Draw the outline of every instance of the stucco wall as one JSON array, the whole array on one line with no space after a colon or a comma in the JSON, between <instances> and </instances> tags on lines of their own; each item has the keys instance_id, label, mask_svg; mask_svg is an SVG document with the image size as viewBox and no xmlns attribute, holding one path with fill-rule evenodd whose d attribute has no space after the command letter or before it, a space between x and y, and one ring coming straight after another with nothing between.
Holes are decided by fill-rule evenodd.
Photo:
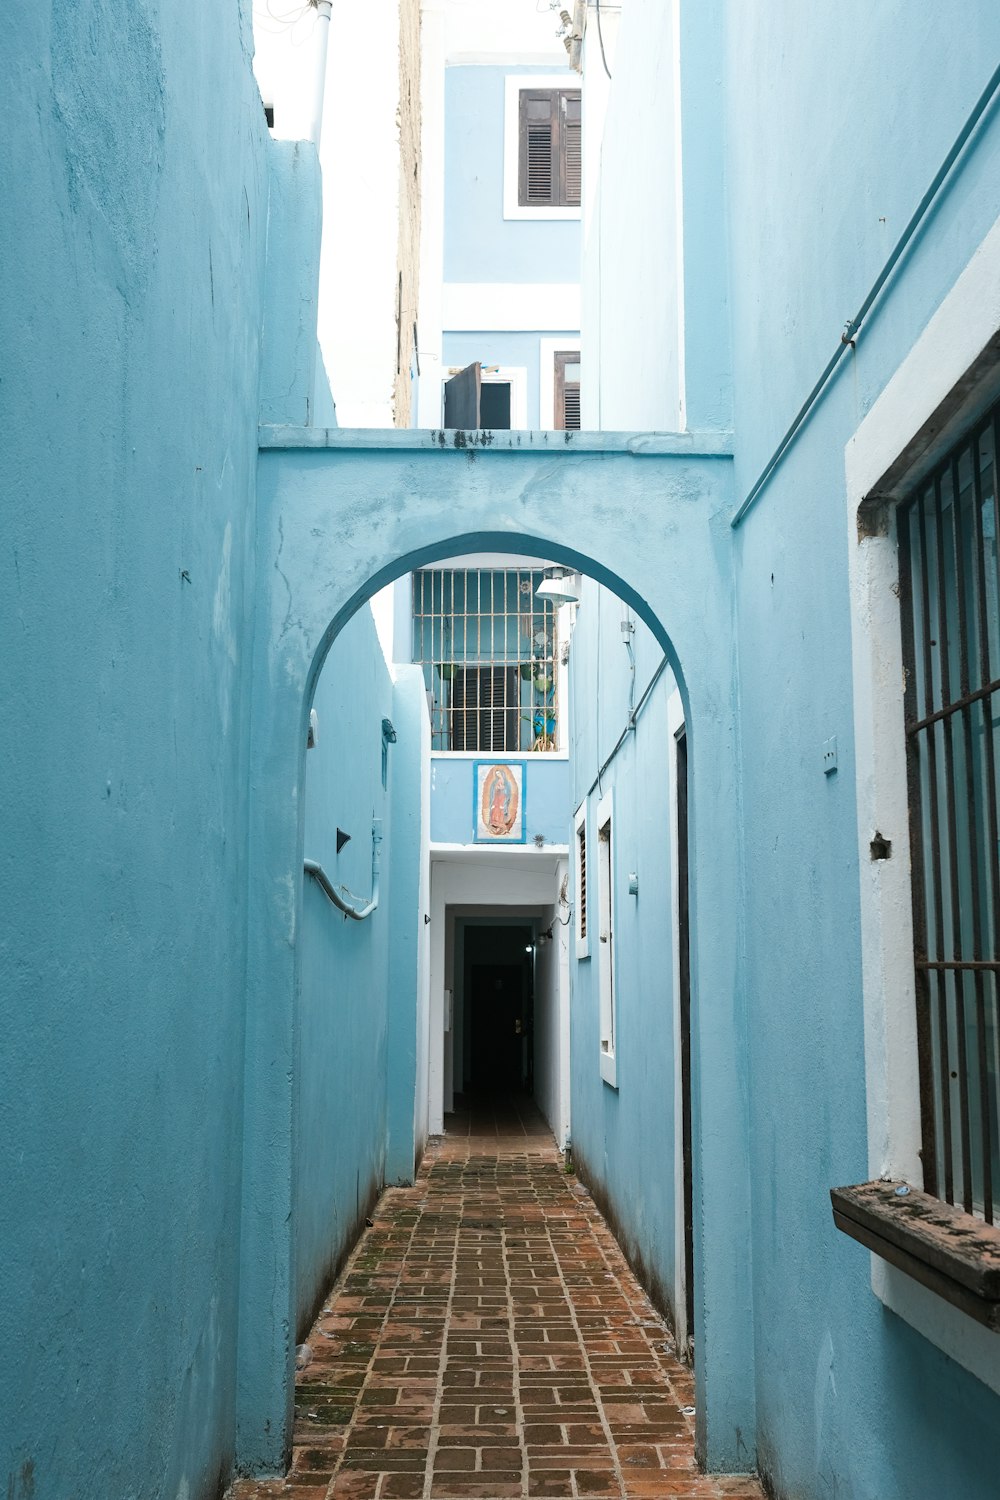
<instances>
[{"instance_id":1,"label":"stucco wall","mask_svg":"<svg viewBox=\"0 0 1000 1500\"><path fill-rule=\"evenodd\" d=\"M547 845L566 845L569 816L569 776L566 758L555 754L539 753L508 757L524 765L524 846L531 848L539 838ZM431 762L431 839L436 844L474 846L474 767L477 761L497 758L485 753L478 756L449 754L433 755ZM489 846L475 845L483 855L490 852Z\"/></svg>"},{"instance_id":2,"label":"stucco wall","mask_svg":"<svg viewBox=\"0 0 1000 1500\"><path fill-rule=\"evenodd\" d=\"M677 188L681 132L675 83L678 66L674 0L628 0L623 19L624 45L617 46L619 19L613 12L603 20L605 47L613 79L602 129L594 128L589 115L601 113L607 88L593 14L586 29L584 159L587 219L584 227L581 318L587 365L581 388L582 426L593 429L676 430L684 427L682 320L679 298L682 261L680 204Z\"/></svg>"},{"instance_id":3,"label":"stucco wall","mask_svg":"<svg viewBox=\"0 0 1000 1500\"><path fill-rule=\"evenodd\" d=\"M754 1159L754 1249L760 1457L779 1494L818 1496L834 1491L889 1500L946 1492L981 1500L995 1493L1000 1399L880 1305L870 1290L867 1252L831 1228L826 1188L869 1176L858 902L859 898L848 567L852 537L844 505L844 447L856 426L1000 211L1000 130L995 114L795 447L740 530L737 587L745 831L749 1095ZM1000 15L987 3L952 12L857 4L822 18L789 45L780 8L758 5L729 13L726 57L738 492L744 495L830 354L948 150L1000 51ZM825 778L820 761L822 739L837 735L840 770ZM833 82L850 57L851 87L847 95Z\"/></svg>"},{"instance_id":4,"label":"stucco wall","mask_svg":"<svg viewBox=\"0 0 1000 1500\"><path fill-rule=\"evenodd\" d=\"M363 902L372 890L372 819L382 820L380 907L364 921L354 921L335 909L313 879L306 880L301 930L295 1183L297 1333L304 1336L331 1277L353 1240L383 1182L387 1123L387 1070L390 940L394 919L403 922L393 905L393 806L381 773L382 717L392 718L393 688L368 607L363 607L339 634L320 673L313 704L318 720L318 740L307 756L305 856L322 864L335 888L344 887ZM420 754L412 738L389 748L390 758ZM337 828L351 836L338 855ZM359 679L369 685L364 695L358 692Z\"/></svg>"},{"instance_id":5,"label":"stucco wall","mask_svg":"<svg viewBox=\"0 0 1000 1500\"><path fill-rule=\"evenodd\" d=\"M674 1133L674 1005L670 820L666 702L674 683L668 670L661 677L619 751L597 780L597 775L628 723L631 674L620 628L624 609L615 595L586 579L570 650L573 807L587 803L589 956L577 957L575 936L570 942L572 1088L571 1127L574 1159L661 1307L673 1314L675 1274ZM612 824L617 1086L602 1079L599 992L600 941L597 806L611 796ZM634 644L637 704L663 656L648 629L636 621ZM627 893L631 872L638 875L639 895Z\"/></svg>"},{"instance_id":6,"label":"stucco wall","mask_svg":"<svg viewBox=\"0 0 1000 1500\"><path fill-rule=\"evenodd\" d=\"M739 660L744 893L742 978L747 1016L745 1068L753 1203L752 1264L759 1461L776 1495L813 1500L832 1493L886 1500L950 1493L983 1500L994 1491L1000 1400L879 1302L871 1291L869 1255L832 1225L827 1189L868 1175L848 563L856 538L845 507L844 446L1000 212L1000 129L994 109L809 423L736 536L734 619ZM735 399L737 492L742 500L833 351L974 104L1000 49L1000 17L985 3L916 16L910 6L849 4L802 28L791 5L751 4L682 11L683 225L682 366L691 426L724 418L729 388ZM671 18L654 5L635 0L623 12L604 156L603 210L620 226L623 247L652 213L666 214L677 198L668 154L633 131L626 145L617 124L663 88ZM615 423L637 425L648 412L648 389L619 373L671 355L673 250L666 234L656 277L636 278L603 290L619 302L612 351L604 322L604 370L617 369ZM574 995L574 1138L593 1117L593 1042L580 1057L576 1033L594 1025ZM580 1151L607 1191L625 1201L630 1163L603 1162L595 1129ZM630 192L643 172L661 203L636 206ZM840 769L823 776L822 743L836 734ZM593 284L583 288L585 342L599 301ZM668 960L665 933L648 920L642 934ZM622 993L621 1048L629 1045L628 992ZM626 1241L644 1209L629 1199ZM627 1103L626 1069L613 1107L619 1118ZM725 183L729 199L710 213L714 193ZM643 784L654 799L660 782L648 769ZM658 840L654 831L638 845L642 860ZM715 130L725 122L724 171ZM584 280L599 274L592 256Z\"/></svg>"},{"instance_id":7,"label":"stucco wall","mask_svg":"<svg viewBox=\"0 0 1000 1500\"><path fill-rule=\"evenodd\" d=\"M252 576L258 377L269 145L250 65L250 6L94 2L84 7L19 7L4 19L0 334L8 363L0 391L4 520L0 565L0 827L0 984L6 1020L0 1067L3 1278L0 1284L0 1489L17 1498L214 1495L233 1455L246 940L249 584Z\"/></svg>"}]
</instances>

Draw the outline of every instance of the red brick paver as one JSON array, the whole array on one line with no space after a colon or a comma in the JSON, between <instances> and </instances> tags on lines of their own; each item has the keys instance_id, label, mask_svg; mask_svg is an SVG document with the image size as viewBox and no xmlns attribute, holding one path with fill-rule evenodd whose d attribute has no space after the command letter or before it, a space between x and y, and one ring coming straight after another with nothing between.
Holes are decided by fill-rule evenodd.
<instances>
[{"instance_id":1,"label":"red brick paver","mask_svg":"<svg viewBox=\"0 0 1000 1500\"><path fill-rule=\"evenodd\" d=\"M236 1483L230 1500L500 1500L510 1497L614 1497L618 1500L760 1500L762 1492L754 1479L701 1475L694 1464L692 1375L673 1356L669 1332L643 1293L589 1196L567 1175L551 1137L539 1118L516 1112L456 1120L444 1139L430 1145L415 1187L388 1190L309 1336L311 1360L298 1374L293 1464L285 1480Z\"/></svg>"}]
</instances>

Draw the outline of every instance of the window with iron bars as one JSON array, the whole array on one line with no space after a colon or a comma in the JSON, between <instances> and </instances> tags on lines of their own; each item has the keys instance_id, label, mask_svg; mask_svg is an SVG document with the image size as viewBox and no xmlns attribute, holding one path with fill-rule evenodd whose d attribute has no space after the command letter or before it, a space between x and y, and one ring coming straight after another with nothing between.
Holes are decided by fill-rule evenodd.
<instances>
[{"instance_id":1,"label":"window with iron bars","mask_svg":"<svg viewBox=\"0 0 1000 1500\"><path fill-rule=\"evenodd\" d=\"M515 753L556 749L558 714L556 667L558 659L555 612L551 601L537 598L535 592L543 577L543 570L431 568L413 574L413 661L423 666L431 717L433 750Z\"/></svg>"},{"instance_id":2,"label":"window with iron bars","mask_svg":"<svg viewBox=\"0 0 1000 1500\"><path fill-rule=\"evenodd\" d=\"M997 772L1000 765L1000 585L997 542L997 463L1000 411L997 405L897 510L901 591L924 1187L927 1191L993 1223L1000 1180L1000 929L1000 857Z\"/></svg>"}]
</instances>

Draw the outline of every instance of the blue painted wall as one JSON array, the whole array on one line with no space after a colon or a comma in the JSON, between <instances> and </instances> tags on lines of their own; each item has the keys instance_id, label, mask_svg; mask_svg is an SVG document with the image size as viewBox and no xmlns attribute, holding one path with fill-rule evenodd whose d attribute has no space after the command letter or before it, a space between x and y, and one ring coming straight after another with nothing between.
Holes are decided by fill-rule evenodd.
<instances>
[{"instance_id":1,"label":"blue painted wall","mask_svg":"<svg viewBox=\"0 0 1000 1500\"><path fill-rule=\"evenodd\" d=\"M421 668L394 666L393 722L398 738L390 753L392 893L389 969L388 1020L386 1182L410 1183L428 1135L428 1077L427 1073L430 933L423 919L430 907L429 830L429 795L430 727Z\"/></svg>"},{"instance_id":2,"label":"blue painted wall","mask_svg":"<svg viewBox=\"0 0 1000 1500\"><path fill-rule=\"evenodd\" d=\"M640 1266L661 1307L672 1310L675 1271L673 1161L675 1099L672 922L674 896L671 873L666 704L674 685L669 669L661 677L626 740L596 784L597 774L629 722L630 674L620 626L623 612L620 600L591 580L586 580L570 649L572 810L587 802L589 957L576 957L574 936L570 940L572 1090L571 1129L575 1162L613 1222L633 1262ZM617 1088L601 1079L596 807L609 792L613 798L613 854ZM636 703L662 660L662 651L645 625L635 622ZM629 872L639 875L639 897L628 894ZM650 1145L655 1142L656 1162L650 1162Z\"/></svg>"},{"instance_id":3,"label":"blue painted wall","mask_svg":"<svg viewBox=\"0 0 1000 1500\"><path fill-rule=\"evenodd\" d=\"M547 844L566 844L570 812L568 759L557 754L539 753L534 755L510 756L525 765L525 843L530 846L538 836ZM431 756L431 841L436 844L471 844L473 840L473 768L477 759L490 760L489 754L471 758L447 754Z\"/></svg>"},{"instance_id":4,"label":"blue painted wall","mask_svg":"<svg viewBox=\"0 0 1000 1500\"><path fill-rule=\"evenodd\" d=\"M1000 117L995 106L828 393L735 538L732 588L740 689L733 724L741 760L741 824L716 851L721 861L738 852L743 870L739 1012L745 1011L747 1040L737 1063L750 1145L752 1234L740 1250L752 1272L753 1350L740 1356L755 1373L757 1455L775 1496L806 1500L837 1494L871 1500L995 1496L1000 1399L880 1304L870 1289L868 1253L833 1227L827 1190L868 1176L848 566L851 541L845 506L844 446L1000 213ZM914 15L912 6L852 3L798 28L791 4L681 7L684 158L685 352L689 426L724 425L734 404L737 493L742 500L827 361L957 134L1000 54L1000 14L986 2ZM592 959L573 968L573 1134L582 1161L613 1209L624 1241L635 1255L673 1152L668 1133L652 1160L635 1128L635 1111L663 1106L660 1124L671 1132L659 1068L644 1081L641 1103L631 1107L628 1051L637 1030L648 1053L668 1045L655 987L633 1005L630 985L619 986L619 1090L615 1096L597 1077L596 984L583 973ZM634 842L640 871L660 852L662 772L654 756L637 770L650 811L638 825L616 782L616 822ZM624 14L615 74L641 88L640 27L672 24L648 8ZM636 947L658 973L671 962L669 930L647 907L642 879ZM574 702L581 702L581 673L595 674L592 624L583 610L573 644ZM632 166L665 194L675 190L653 144ZM665 1211L653 1237L653 1269L670 1261L672 1228ZM630 337L644 347L648 285L633 295ZM707 1184L717 1162L717 1143L705 1137L696 1169ZM710 779L693 785L695 828L715 790ZM822 741L838 738L839 771L823 776ZM708 1308L708 1339L725 1338L726 1307ZM602 701L627 679L621 664L601 678ZM617 619L604 623L605 657L620 651ZM577 722L574 756L590 744L596 729ZM755 1444L743 1429L734 1452L751 1463ZM706 1096L722 1085L705 1072L694 1084ZM633 753L644 750L641 721ZM712 1253L703 1234L696 1255Z\"/></svg>"},{"instance_id":5,"label":"blue painted wall","mask_svg":"<svg viewBox=\"0 0 1000 1500\"><path fill-rule=\"evenodd\" d=\"M318 716L318 742L307 755L305 855L323 866L334 885L367 902L372 888L372 819L382 820L380 904L372 916L358 923L336 910L313 879L306 880L301 930L295 1185L297 1334L303 1338L331 1277L356 1235L383 1181L387 1124L387 1043L390 941L395 914L392 891L393 865L391 775L382 782L382 718L393 718L393 687L368 607L361 609L337 637L318 680L313 706ZM388 748L390 759L419 757L420 744L411 737ZM337 828L351 836L338 855Z\"/></svg>"},{"instance_id":6,"label":"blue painted wall","mask_svg":"<svg viewBox=\"0 0 1000 1500\"><path fill-rule=\"evenodd\" d=\"M503 217L504 79L509 74L549 74L553 69L475 66L452 66L445 70L445 225L444 282L567 282L577 280L579 270L579 220L505 221ZM567 68L565 77L570 87L579 81Z\"/></svg>"},{"instance_id":7,"label":"blue painted wall","mask_svg":"<svg viewBox=\"0 0 1000 1500\"><path fill-rule=\"evenodd\" d=\"M892 1500L943 1493L984 1500L995 1495L1000 1399L881 1306L870 1290L867 1252L832 1228L826 1189L868 1177L858 901L859 877L853 782L852 681L844 479L844 444L1000 211L1000 119L994 114L802 437L739 532L736 602L741 684L747 986L758 1422L760 1461L782 1497L840 1494ZM791 7L759 4L727 9L726 92L737 484L742 499L825 363L948 150L1000 53L1000 13L988 3L919 11L900 3L843 6L792 38ZM837 734L840 771L822 775L820 741Z\"/></svg>"},{"instance_id":8,"label":"blue painted wall","mask_svg":"<svg viewBox=\"0 0 1000 1500\"><path fill-rule=\"evenodd\" d=\"M246 942L248 687L258 377L270 147L250 66L250 6L94 2L82 8L20 7L5 18L1 64L3 215L0 231L4 522L0 562L0 828L0 989L6 1021L0 1059L0 1188L5 1268L0 1290L0 1488L15 1499L214 1493L233 1453Z\"/></svg>"}]
</instances>

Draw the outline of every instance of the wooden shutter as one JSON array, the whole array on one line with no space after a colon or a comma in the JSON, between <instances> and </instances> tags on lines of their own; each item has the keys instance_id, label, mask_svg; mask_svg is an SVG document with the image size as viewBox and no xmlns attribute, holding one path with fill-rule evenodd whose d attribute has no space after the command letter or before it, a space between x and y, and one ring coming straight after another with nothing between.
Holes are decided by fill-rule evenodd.
<instances>
[{"instance_id":1,"label":"wooden shutter","mask_svg":"<svg viewBox=\"0 0 1000 1500\"><path fill-rule=\"evenodd\" d=\"M578 376L580 357L579 351L558 351L554 356L554 426L556 430L580 430L580 382ZM567 378L567 370L577 372L577 378Z\"/></svg>"},{"instance_id":2,"label":"wooden shutter","mask_svg":"<svg viewBox=\"0 0 1000 1500\"><path fill-rule=\"evenodd\" d=\"M452 724L451 749L502 752L516 751L519 747L519 704L517 667L470 667L457 670L452 681Z\"/></svg>"},{"instance_id":3,"label":"wooden shutter","mask_svg":"<svg viewBox=\"0 0 1000 1500\"><path fill-rule=\"evenodd\" d=\"M560 156L562 175L562 189L560 203L565 206L580 206L581 200L582 156L581 116L581 97L579 91L572 92L566 91L561 96L562 133Z\"/></svg>"},{"instance_id":4,"label":"wooden shutter","mask_svg":"<svg viewBox=\"0 0 1000 1500\"><path fill-rule=\"evenodd\" d=\"M519 205L528 207L561 206L578 206L581 201L581 95L579 90L541 89L524 88L519 95Z\"/></svg>"},{"instance_id":5,"label":"wooden shutter","mask_svg":"<svg viewBox=\"0 0 1000 1500\"><path fill-rule=\"evenodd\" d=\"M444 415L443 424L446 429L476 430L480 427L481 364L475 362L447 381L444 387Z\"/></svg>"}]
</instances>

